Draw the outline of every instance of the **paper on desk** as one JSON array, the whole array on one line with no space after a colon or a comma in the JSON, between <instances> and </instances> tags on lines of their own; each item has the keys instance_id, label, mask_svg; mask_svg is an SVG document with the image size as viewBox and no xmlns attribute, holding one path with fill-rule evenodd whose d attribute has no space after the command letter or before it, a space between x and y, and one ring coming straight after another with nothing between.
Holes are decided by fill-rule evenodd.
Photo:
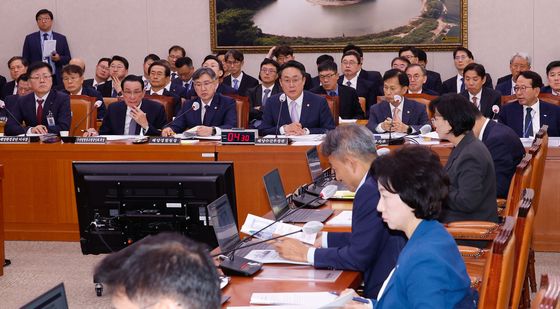
<instances>
[{"instance_id":1,"label":"paper on desk","mask_svg":"<svg viewBox=\"0 0 560 309\"><path fill-rule=\"evenodd\" d=\"M439 136L436 131L431 131L433 132L430 132L426 134L420 134L419 136L426 139L432 139L439 140Z\"/></svg>"},{"instance_id":2,"label":"paper on desk","mask_svg":"<svg viewBox=\"0 0 560 309\"><path fill-rule=\"evenodd\" d=\"M42 55L44 59L45 58L50 57L53 51L56 51L56 40L45 40L43 46L43 51Z\"/></svg>"},{"instance_id":3,"label":"paper on desk","mask_svg":"<svg viewBox=\"0 0 560 309\"><path fill-rule=\"evenodd\" d=\"M265 138L277 138L275 137L282 138L288 138L293 142L303 142L318 141L322 141L325 135L326 134L313 134L296 136L294 135L279 135L277 136L273 134L269 134L271 135L266 135Z\"/></svg>"},{"instance_id":4,"label":"paper on desk","mask_svg":"<svg viewBox=\"0 0 560 309\"><path fill-rule=\"evenodd\" d=\"M392 140L398 138L403 137L407 134L404 133L398 132L392 132L391 134L387 133L378 134L374 134L374 137L377 139L389 139L390 136Z\"/></svg>"},{"instance_id":5,"label":"paper on desk","mask_svg":"<svg viewBox=\"0 0 560 309\"><path fill-rule=\"evenodd\" d=\"M281 222L277 222L263 231L255 235L254 236L260 239L268 239L272 237L272 235L283 235L300 230L302 228L295 225L288 224ZM251 235L274 221L250 214L248 214L246 220L241 228L241 232L246 234ZM297 239L305 243L313 245L316 238L316 234L307 234L302 232L291 235L286 237Z\"/></svg>"},{"instance_id":6,"label":"paper on desk","mask_svg":"<svg viewBox=\"0 0 560 309\"><path fill-rule=\"evenodd\" d=\"M284 292L280 293L254 293L251 295L250 304L267 305L305 305L307 308L312 307L317 308L333 301L339 296L328 292Z\"/></svg>"},{"instance_id":7,"label":"paper on desk","mask_svg":"<svg viewBox=\"0 0 560 309\"><path fill-rule=\"evenodd\" d=\"M414 137L410 139L412 139L421 145L436 145L440 144L441 141L438 139L427 138L421 137Z\"/></svg>"},{"instance_id":8,"label":"paper on desk","mask_svg":"<svg viewBox=\"0 0 560 309\"><path fill-rule=\"evenodd\" d=\"M326 225L333 226L348 226L348 227L352 225L352 211L342 211L336 216L326 222Z\"/></svg>"},{"instance_id":9,"label":"paper on desk","mask_svg":"<svg viewBox=\"0 0 560 309\"><path fill-rule=\"evenodd\" d=\"M297 265L311 265L306 262L301 262L285 259L281 257L277 251L273 250L253 250L243 258L258 262L265 264L270 263L292 264Z\"/></svg>"},{"instance_id":10,"label":"paper on desk","mask_svg":"<svg viewBox=\"0 0 560 309\"><path fill-rule=\"evenodd\" d=\"M356 123L357 121L357 119L344 119L340 117L339 118L339 124L345 124Z\"/></svg>"},{"instance_id":11,"label":"paper on desk","mask_svg":"<svg viewBox=\"0 0 560 309\"><path fill-rule=\"evenodd\" d=\"M115 141L122 140L135 139L139 137L139 135L100 135L100 137L104 137L108 140L106 141Z\"/></svg>"}]
</instances>

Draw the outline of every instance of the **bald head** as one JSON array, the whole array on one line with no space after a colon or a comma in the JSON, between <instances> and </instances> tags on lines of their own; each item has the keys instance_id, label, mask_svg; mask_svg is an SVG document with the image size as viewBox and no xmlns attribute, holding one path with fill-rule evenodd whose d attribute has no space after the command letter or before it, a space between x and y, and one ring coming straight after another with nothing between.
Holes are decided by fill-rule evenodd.
<instances>
[{"instance_id":1,"label":"bald head","mask_svg":"<svg viewBox=\"0 0 560 309\"><path fill-rule=\"evenodd\" d=\"M69 64L77 65L78 66L85 72L85 63L83 59L79 58L72 58L69 62Z\"/></svg>"}]
</instances>

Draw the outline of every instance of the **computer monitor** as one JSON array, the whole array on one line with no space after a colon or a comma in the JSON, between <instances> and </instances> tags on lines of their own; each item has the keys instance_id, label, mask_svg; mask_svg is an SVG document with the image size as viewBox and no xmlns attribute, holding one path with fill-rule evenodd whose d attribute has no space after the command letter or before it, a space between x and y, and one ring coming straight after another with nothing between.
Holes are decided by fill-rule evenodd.
<instances>
[{"instance_id":1,"label":"computer monitor","mask_svg":"<svg viewBox=\"0 0 560 309\"><path fill-rule=\"evenodd\" d=\"M318 151L316 146L315 146L311 148L306 152L306 156L310 173L311 178L313 182L317 181L322 175L323 171L321 166L321 162L319 156Z\"/></svg>"},{"instance_id":2,"label":"computer monitor","mask_svg":"<svg viewBox=\"0 0 560 309\"><path fill-rule=\"evenodd\" d=\"M64 285L65 284L61 283L56 286L38 297L29 303L20 308L23 309L42 309L46 308L53 309L68 309L68 304Z\"/></svg>"},{"instance_id":3,"label":"computer monitor","mask_svg":"<svg viewBox=\"0 0 560 309\"><path fill-rule=\"evenodd\" d=\"M232 211L237 220L233 166L232 162L73 162L74 181L82 252L86 254L106 253L119 250L151 234L167 231L179 232L198 241L205 242L212 248L217 246L215 235L208 218L206 206L225 193L231 202Z\"/></svg>"}]
</instances>

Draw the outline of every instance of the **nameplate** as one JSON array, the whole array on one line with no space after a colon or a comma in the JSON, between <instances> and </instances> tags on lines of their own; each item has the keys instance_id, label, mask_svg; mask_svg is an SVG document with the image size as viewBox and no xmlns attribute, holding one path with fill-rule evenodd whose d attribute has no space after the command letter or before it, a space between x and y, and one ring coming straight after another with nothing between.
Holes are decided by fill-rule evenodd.
<instances>
[{"instance_id":1,"label":"nameplate","mask_svg":"<svg viewBox=\"0 0 560 309\"><path fill-rule=\"evenodd\" d=\"M3 136L1 137L0 138L0 144L27 144L31 142L31 138L27 136Z\"/></svg>"},{"instance_id":2,"label":"nameplate","mask_svg":"<svg viewBox=\"0 0 560 309\"><path fill-rule=\"evenodd\" d=\"M106 144L107 140L107 138L105 137L94 136L92 137L76 137L75 142L75 144Z\"/></svg>"},{"instance_id":3,"label":"nameplate","mask_svg":"<svg viewBox=\"0 0 560 309\"><path fill-rule=\"evenodd\" d=\"M150 137L149 140L149 144L152 145L176 145L180 144L181 139L172 137Z\"/></svg>"},{"instance_id":4,"label":"nameplate","mask_svg":"<svg viewBox=\"0 0 560 309\"><path fill-rule=\"evenodd\" d=\"M289 143L289 139L287 138L277 138L273 137L269 138L261 137L259 138L257 138L255 142L255 145L288 145Z\"/></svg>"}]
</instances>

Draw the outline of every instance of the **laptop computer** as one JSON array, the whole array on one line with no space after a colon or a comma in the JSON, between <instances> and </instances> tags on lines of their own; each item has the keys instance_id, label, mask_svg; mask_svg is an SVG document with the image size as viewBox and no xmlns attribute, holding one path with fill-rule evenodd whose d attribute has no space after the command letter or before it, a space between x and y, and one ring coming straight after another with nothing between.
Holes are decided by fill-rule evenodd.
<instances>
[{"instance_id":1,"label":"laptop computer","mask_svg":"<svg viewBox=\"0 0 560 309\"><path fill-rule=\"evenodd\" d=\"M337 185L337 191L348 190L346 186L342 183L334 179L331 179L329 172L323 172L319 156L317 147L312 147L306 152L306 156L310 174L312 179L313 183L308 186L305 191L313 195L318 196L324 188L328 185Z\"/></svg>"},{"instance_id":2,"label":"laptop computer","mask_svg":"<svg viewBox=\"0 0 560 309\"><path fill-rule=\"evenodd\" d=\"M333 212L333 210L302 209L294 210L290 209L289 205L280 176L278 169L274 169L263 177L265 187L270 205L273 213L276 219L280 218L290 211L291 213L281 220L285 222L300 223L305 223L311 221L315 221L324 222Z\"/></svg>"},{"instance_id":3,"label":"laptop computer","mask_svg":"<svg viewBox=\"0 0 560 309\"><path fill-rule=\"evenodd\" d=\"M68 309L68 304L64 286L65 284L61 283L56 286L22 307L22 309L37 309L41 308L58 309Z\"/></svg>"}]
</instances>

